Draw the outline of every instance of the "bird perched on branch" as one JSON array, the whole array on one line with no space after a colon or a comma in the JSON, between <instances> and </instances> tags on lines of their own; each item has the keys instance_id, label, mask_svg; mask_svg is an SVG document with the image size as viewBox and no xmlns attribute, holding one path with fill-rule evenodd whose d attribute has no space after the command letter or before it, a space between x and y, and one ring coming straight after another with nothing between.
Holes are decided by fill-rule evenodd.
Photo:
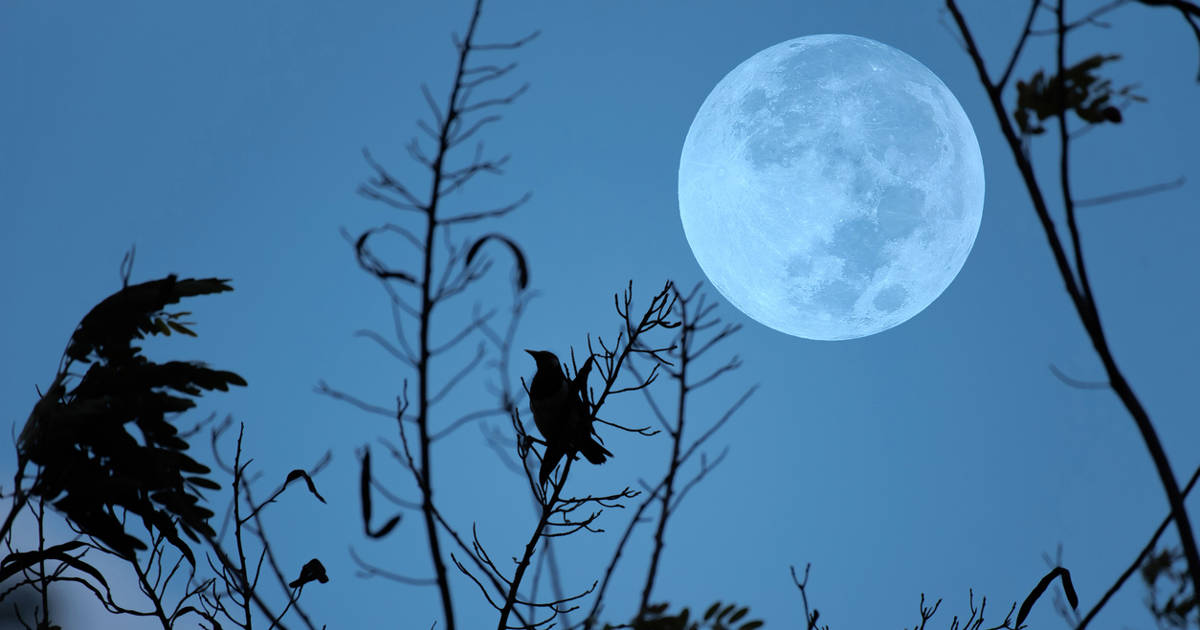
<instances>
[{"instance_id":1,"label":"bird perched on branch","mask_svg":"<svg viewBox=\"0 0 1200 630\"><path fill-rule=\"evenodd\" d=\"M590 357L573 382L567 378L556 355L548 351L525 350L535 359L537 369L529 388L530 404L535 424L547 444L539 473L539 481L544 486L553 470L564 455L575 456L576 452L582 453L590 463L600 465L613 455L598 441L593 428L594 418L583 395L591 365Z\"/></svg>"}]
</instances>

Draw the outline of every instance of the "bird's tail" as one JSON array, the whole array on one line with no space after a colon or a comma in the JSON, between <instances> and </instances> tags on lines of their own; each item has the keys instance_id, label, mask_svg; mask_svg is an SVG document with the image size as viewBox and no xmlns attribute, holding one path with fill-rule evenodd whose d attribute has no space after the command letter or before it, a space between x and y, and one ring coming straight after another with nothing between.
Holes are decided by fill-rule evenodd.
<instances>
[{"instance_id":1,"label":"bird's tail","mask_svg":"<svg viewBox=\"0 0 1200 630\"><path fill-rule=\"evenodd\" d=\"M612 453L604 447L592 437L588 436L582 443L579 450L589 462L595 465L603 464L608 457L613 457Z\"/></svg>"}]
</instances>

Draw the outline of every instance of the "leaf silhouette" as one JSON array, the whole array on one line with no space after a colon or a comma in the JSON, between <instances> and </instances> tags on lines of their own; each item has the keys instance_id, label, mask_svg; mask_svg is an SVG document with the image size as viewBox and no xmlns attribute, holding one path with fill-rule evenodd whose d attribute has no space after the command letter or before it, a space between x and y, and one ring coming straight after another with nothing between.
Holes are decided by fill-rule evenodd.
<instances>
[{"instance_id":1,"label":"leaf silhouette","mask_svg":"<svg viewBox=\"0 0 1200 630\"><path fill-rule=\"evenodd\" d=\"M293 481L300 478L304 479L308 489L317 499L323 503L327 502L317 490L313 481L306 471L299 469L295 469L288 474L285 483L285 487Z\"/></svg>"},{"instance_id":2,"label":"leaf silhouette","mask_svg":"<svg viewBox=\"0 0 1200 630\"><path fill-rule=\"evenodd\" d=\"M1036 602L1055 578L1061 576L1064 590L1070 605L1075 609L1078 605L1078 598L1073 586L1068 570L1060 566L1053 569L1042 578L1022 603L1017 615L1016 626L1020 627Z\"/></svg>"},{"instance_id":3,"label":"leaf silhouette","mask_svg":"<svg viewBox=\"0 0 1200 630\"><path fill-rule=\"evenodd\" d=\"M97 304L82 320L72 337L66 353L73 360L86 361L89 354L98 353L103 359L130 355L130 340L143 338L145 333L153 333L156 329L155 321L166 305L179 302L184 297L230 291L229 280L216 278L180 280L173 274L164 278L126 287Z\"/></svg>"},{"instance_id":4,"label":"leaf silhouette","mask_svg":"<svg viewBox=\"0 0 1200 630\"><path fill-rule=\"evenodd\" d=\"M367 239L372 235L381 230L381 228L372 228L364 232L357 240L355 244L355 251L358 262L363 269L381 279L396 279L412 285L418 284L416 278L408 273L387 268L366 246Z\"/></svg>"},{"instance_id":5,"label":"leaf silhouette","mask_svg":"<svg viewBox=\"0 0 1200 630\"><path fill-rule=\"evenodd\" d=\"M53 546L40 551L19 552L10 554L0 561L0 582L7 580L20 572L46 560L56 560L92 576L107 589L108 585L100 571L77 557L70 555L66 552L84 545L83 541L73 541Z\"/></svg>"},{"instance_id":6,"label":"leaf silhouette","mask_svg":"<svg viewBox=\"0 0 1200 630\"><path fill-rule=\"evenodd\" d=\"M465 258L464 265L469 266L483 245L490 239L495 239L505 244L512 251L517 267L517 284L523 291L528 285L528 267L522 250L514 241L507 237L497 233L489 233L479 238L469 249Z\"/></svg>"},{"instance_id":7,"label":"leaf silhouette","mask_svg":"<svg viewBox=\"0 0 1200 630\"><path fill-rule=\"evenodd\" d=\"M161 309L186 297L230 291L229 279L182 279L173 276L125 287L91 309L74 331L65 353L67 359L91 364L81 378L68 374L65 367L33 409L18 440L18 454L41 468L30 492L51 503L81 530L121 555L129 556L146 545L125 531L124 519L115 507L139 517L145 526L160 533L194 565L194 557L179 531L193 541L216 534L208 522L213 512L201 506L199 490L221 488L206 476L211 470L185 454L189 446L172 423L173 416L195 406L194 397L247 384L240 375L189 361L152 362L131 342L148 334L196 334L180 320L188 312L166 313Z\"/></svg>"},{"instance_id":8,"label":"leaf silhouette","mask_svg":"<svg viewBox=\"0 0 1200 630\"><path fill-rule=\"evenodd\" d=\"M1036 135L1046 132L1041 122L1055 116L1063 116L1068 110L1073 111L1084 121L1093 124L1105 122L1120 123L1123 118L1119 109L1111 104L1113 97L1123 97L1135 101L1146 101L1143 97L1133 94L1134 84L1114 90L1111 81L1094 73L1105 63L1121 59L1119 55L1097 55L1086 58L1075 65L1064 69L1061 77L1056 75L1046 76L1044 71L1038 70L1028 82L1017 81L1017 104L1014 117L1022 133Z\"/></svg>"},{"instance_id":9,"label":"leaf silhouette","mask_svg":"<svg viewBox=\"0 0 1200 630\"><path fill-rule=\"evenodd\" d=\"M360 500L362 508L362 516L365 532L368 537L379 539L385 536L400 522L402 515L398 514L387 521L378 530L372 531L370 524L372 513L372 502L370 488L371 475L370 470L370 453L369 448L364 448L360 478Z\"/></svg>"}]
</instances>

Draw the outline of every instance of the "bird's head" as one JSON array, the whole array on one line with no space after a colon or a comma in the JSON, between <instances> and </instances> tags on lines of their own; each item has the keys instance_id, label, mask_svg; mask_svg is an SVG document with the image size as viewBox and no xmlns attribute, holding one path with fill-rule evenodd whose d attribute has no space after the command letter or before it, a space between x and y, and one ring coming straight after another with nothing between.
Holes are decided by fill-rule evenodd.
<instances>
[{"instance_id":1,"label":"bird's head","mask_svg":"<svg viewBox=\"0 0 1200 630\"><path fill-rule=\"evenodd\" d=\"M561 365L556 355L550 351L540 350L532 350L526 349L525 351L533 357L537 365L538 369L545 369L550 371L561 370Z\"/></svg>"}]
</instances>

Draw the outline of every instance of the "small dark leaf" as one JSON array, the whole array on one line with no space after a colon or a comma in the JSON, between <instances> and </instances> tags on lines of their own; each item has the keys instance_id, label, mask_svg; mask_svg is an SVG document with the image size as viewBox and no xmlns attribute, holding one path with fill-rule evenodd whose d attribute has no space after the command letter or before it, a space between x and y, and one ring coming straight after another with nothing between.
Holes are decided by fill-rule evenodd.
<instances>
[{"instance_id":1,"label":"small dark leaf","mask_svg":"<svg viewBox=\"0 0 1200 630\"><path fill-rule=\"evenodd\" d=\"M190 336L195 337L197 336L197 334L182 324L173 320L169 320L166 322L169 327L177 332Z\"/></svg>"},{"instance_id":2,"label":"small dark leaf","mask_svg":"<svg viewBox=\"0 0 1200 630\"><path fill-rule=\"evenodd\" d=\"M285 483L285 487L293 481L300 478L304 479L309 490L317 499L323 503L327 503L325 500L317 490L313 481L306 471L299 469L295 469L288 474Z\"/></svg>"},{"instance_id":3,"label":"small dark leaf","mask_svg":"<svg viewBox=\"0 0 1200 630\"><path fill-rule=\"evenodd\" d=\"M748 622L740 627L739 630L756 630L764 625L764 621L760 620L755 620Z\"/></svg>"},{"instance_id":4,"label":"small dark leaf","mask_svg":"<svg viewBox=\"0 0 1200 630\"><path fill-rule=\"evenodd\" d=\"M78 558L67 553L69 551L83 545L82 541L73 541L68 543L53 546L40 551L20 552L7 555L0 564L0 582L4 581L26 569L47 560L57 560L74 568L90 575L107 588L107 582L99 570Z\"/></svg>"},{"instance_id":5,"label":"small dark leaf","mask_svg":"<svg viewBox=\"0 0 1200 630\"><path fill-rule=\"evenodd\" d=\"M195 485L206 489L215 490L220 490L221 486L217 483L203 477L194 476L187 478L187 481Z\"/></svg>"},{"instance_id":6,"label":"small dark leaf","mask_svg":"<svg viewBox=\"0 0 1200 630\"><path fill-rule=\"evenodd\" d=\"M716 612L720 607L721 602L717 601L710 606L703 615L703 619L707 620L711 619Z\"/></svg>"},{"instance_id":7,"label":"small dark leaf","mask_svg":"<svg viewBox=\"0 0 1200 630\"><path fill-rule=\"evenodd\" d=\"M369 536L370 530L369 523L371 519L372 508L370 490L370 454L369 447L365 449L362 461L360 479L360 499L363 523Z\"/></svg>"},{"instance_id":8,"label":"small dark leaf","mask_svg":"<svg viewBox=\"0 0 1200 630\"><path fill-rule=\"evenodd\" d=\"M367 535L373 538L381 538L387 535L401 520L401 515L398 514L390 519L380 528L376 532L371 532L368 527Z\"/></svg>"},{"instance_id":9,"label":"small dark leaf","mask_svg":"<svg viewBox=\"0 0 1200 630\"><path fill-rule=\"evenodd\" d=\"M370 469L370 452L368 447L364 453L360 478L360 499L362 507L362 514L365 533L372 538L381 538L387 535L400 521L402 515L397 515L388 520L383 526L376 531L372 531L370 524L372 511L370 485L371 478Z\"/></svg>"},{"instance_id":10,"label":"small dark leaf","mask_svg":"<svg viewBox=\"0 0 1200 630\"><path fill-rule=\"evenodd\" d=\"M1078 606L1078 599L1070 580L1069 572L1061 566L1055 568L1045 575L1032 590L1019 609L1015 626L1020 627L1030 612L1032 607L1056 577L1062 576L1064 588L1073 608Z\"/></svg>"},{"instance_id":11,"label":"small dark leaf","mask_svg":"<svg viewBox=\"0 0 1200 630\"><path fill-rule=\"evenodd\" d=\"M84 545L83 541L73 541L68 543L53 546L42 551L19 552L11 553L0 560L0 582L4 581L23 570L38 563L41 559L52 553L66 552Z\"/></svg>"},{"instance_id":12,"label":"small dark leaf","mask_svg":"<svg viewBox=\"0 0 1200 630\"><path fill-rule=\"evenodd\" d=\"M528 285L528 269L526 261L522 251L518 245L508 237L495 233L489 233L479 238L469 249L465 258L464 265L469 266L472 262L483 244L490 239L496 239L506 244L513 254L517 267L517 282L520 289L526 289Z\"/></svg>"},{"instance_id":13,"label":"small dark leaf","mask_svg":"<svg viewBox=\"0 0 1200 630\"><path fill-rule=\"evenodd\" d=\"M363 269L381 279L397 279L412 285L416 285L417 281L415 277L407 273L389 269L367 249L366 242L369 237L379 230L379 228L373 228L364 232L356 242L355 247L356 256L360 265Z\"/></svg>"},{"instance_id":14,"label":"small dark leaf","mask_svg":"<svg viewBox=\"0 0 1200 630\"><path fill-rule=\"evenodd\" d=\"M729 623L734 623L738 621L745 616L748 612L748 607L744 607L735 612L728 620Z\"/></svg>"},{"instance_id":15,"label":"small dark leaf","mask_svg":"<svg viewBox=\"0 0 1200 630\"><path fill-rule=\"evenodd\" d=\"M1064 591L1070 605L1073 609L1078 607L1079 601L1070 576L1069 571L1064 568L1063 567L1061 577Z\"/></svg>"}]
</instances>

